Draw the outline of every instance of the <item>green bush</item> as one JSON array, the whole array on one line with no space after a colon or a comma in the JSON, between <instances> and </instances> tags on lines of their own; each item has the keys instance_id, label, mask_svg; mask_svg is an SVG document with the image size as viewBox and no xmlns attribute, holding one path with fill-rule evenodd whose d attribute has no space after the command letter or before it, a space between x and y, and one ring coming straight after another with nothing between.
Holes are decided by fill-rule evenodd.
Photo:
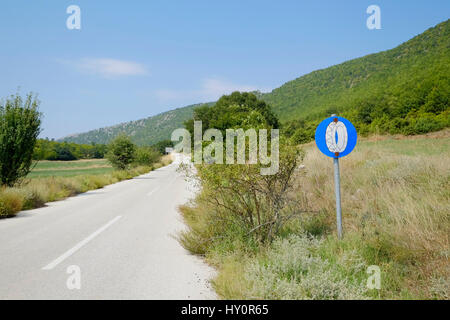
<instances>
[{"instance_id":1,"label":"green bush","mask_svg":"<svg viewBox=\"0 0 450 320\"><path fill-rule=\"evenodd\" d=\"M150 166L155 163L159 161L161 155L158 151L151 147L138 147L136 151L135 160L134 158L134 163L138 165Z\"/></svg>"},{"instance_id":2,"label":"green bush","mask_svg":"<svg viewBox=\"0 0 450 320\"><path fill-rule=\"evenodd\" d=\"M130 138L124 135L119 135L108 145L108 149L107 158L110 162L114 168L121 170L126 170L135 159L136 153L136 145L132 142Z\"/></svg>"},{"instance_id":3,"label":"green bush","mask_svg":"<svg viewBox=\"0 0 450 320\"><path fill-rule=\"evenodd\" d=\"M442 129L442 127L438 121L436 120L434 115L430 115L428 116L424 116L413 120L413 121L410 126L408 134L422 134Z\"/></svg>"}]
</instances>

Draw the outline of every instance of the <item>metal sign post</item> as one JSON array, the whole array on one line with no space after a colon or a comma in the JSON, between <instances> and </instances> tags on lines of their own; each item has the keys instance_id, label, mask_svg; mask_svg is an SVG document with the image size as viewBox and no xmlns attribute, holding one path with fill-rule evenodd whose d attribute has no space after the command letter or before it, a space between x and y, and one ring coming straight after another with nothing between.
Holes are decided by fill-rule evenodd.
<instances>
[{"instance_id":1,"label":"metal sign post","mask_svg":"<svg viewBox=\"0 0 450 320\"><path fill-rule=\"evenodd\" d=\"M334 164L334 179L335 185L336 203L337 225L338 238L341 239L342 237L342 212L341 205L340 184L340 176L339 163L339 159L337 158L333 158Z\"/></svg>"},{"instance_id":2,"label":"metal sign post","mask_svg":"<svg viewBox=\"0 0 450 320\"><path fill-rule=\"evenodd\" d=\"M316 144L320 151L326 155L333 158L334 166L334 177L336 201L336 206L337 228L338 238L342 239L342 213L340 187L340 179L339 158L347 155L353 150L356 145L357 139L357 135L356 130L352 123L346 119L333 114L331 117L326 119L320 123L316 130L315 138Z\"/></svg>"}]
</instances>

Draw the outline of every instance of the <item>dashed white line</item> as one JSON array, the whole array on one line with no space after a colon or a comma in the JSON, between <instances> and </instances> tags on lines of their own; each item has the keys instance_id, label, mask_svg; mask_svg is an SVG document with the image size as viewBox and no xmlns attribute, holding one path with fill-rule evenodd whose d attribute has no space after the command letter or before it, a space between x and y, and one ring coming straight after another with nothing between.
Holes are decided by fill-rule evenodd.
<instances>
[{"instance_id":1,"label":"dashed white line","mask_svg":"<svg viewBox=\"0 0 450 320\"><path fill-rule=\"evenodd\" d=\"M70 249L60 256L44 267L43 266L42 270L50 270L52 269L69 257L89 242L102 232L104 231L113 224L119 220L122 216L117 216L106 224L93 233Z\"/></svg>"},{"instance_id":2,"label":"dashed white line","mask_svg":"<svg viewBox=\"0 0 450 320\"><path fill-rule=\"evenodd\" d=\"M148 196L150 196L160 188L155 188L155 189L147 193Z\"/></svg>"}]
</instances>

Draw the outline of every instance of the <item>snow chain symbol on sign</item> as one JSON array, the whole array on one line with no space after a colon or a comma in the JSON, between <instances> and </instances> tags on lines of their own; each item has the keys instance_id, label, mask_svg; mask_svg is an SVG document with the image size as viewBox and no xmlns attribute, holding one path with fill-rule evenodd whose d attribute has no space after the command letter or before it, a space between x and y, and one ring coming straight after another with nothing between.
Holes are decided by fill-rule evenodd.
<instances>
[{"instance_id":1,"label":"snow chain symbol on sign","mask_svg":"<svg viewBox=\"0 0 450 320\"><path fill-rule=\"evenodd\" d=\"M329 124L326 130L326 144L329 150L334 153L338 152L340 153L344 151L347 146L348 136L347 129L344 123L335 118L334 121Z\"/></svg>"},{"instance_id":2,"label":"snow chain symbol on sign","mask_svg":"<svg viewBox=\"0 0 450 320\"><path fill-rule=\"evenodd\" d=\"M357 133L355 128L352 123L345 118L334 115L322 121L317 127L315 135L316 144L320 151L326 155L333 158L340 158L345 156L352 152L356 145L357 141Z\"/></svg>"}]
</instances>

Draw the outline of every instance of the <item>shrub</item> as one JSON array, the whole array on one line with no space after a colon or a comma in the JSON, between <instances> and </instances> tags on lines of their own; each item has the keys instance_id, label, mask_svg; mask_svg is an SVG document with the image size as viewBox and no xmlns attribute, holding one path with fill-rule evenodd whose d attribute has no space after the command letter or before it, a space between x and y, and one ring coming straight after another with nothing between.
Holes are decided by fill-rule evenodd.
<instances>
[{"instance_id":1,"label":"shrub","mask_svg":"<svg viewBox=\"0 0 450 320\"><path fill-rule=\"evenodd\" d=\"M301 144L309 142L312 138L303 128L298 128L300 129L297 129L291 138L294 144Z\"/></svg>"},{"instance_id":2,"label":"shrub","mask_svg":"<svg viewBox=\"0 0 450 320\"><path fill-rule=\"evenodd\" d=\"M421 134L439 130L442 129L442 128L438 122L439 121L436 121L434 117L430 116L431 117L423 117L419 118L415 121L413 125L413 129L415 134Z\"/></svg>"},{"instance_id":3,"label":"shrub","mask_svg":"<svg viewBox=\"0 0 450 320\"><path fill-rule=\"evenodd\" d=\"M138 149L137 147L134 163L138 165L150 166L151 165L155 163L160 159L161 155L158 151L151 147L139 147Z\"/></svg>"},{"instance_id":4,"label":"shrub","mask_svg":"<svg viewBox=\"0 0 450 320\"><path fill-rule=\"evenodd\" d=\"M182 242L192 247L193 243L198 242L198 247L203 247L202 243L219 238L229 237L231 239L240 238L246 241L270 242L277 234L285 223L296 214L301 212L300 208L293 209L288 207L289 195L287 191L290 187L302 154L299 149L289 146L285 146L280 149L279 172L273 175L260 175L261 166L248 164L236 165L207 164L198 166L198 172L203 190L197 199L198 207L205 211L199 214L199 218L204 220L198 230L194 228L191 232L183 233Z\"/></svg>"},{"instance_id":5,"label":"shrub","mask_svg":"<svg viewBox=\"0 0 450 320\"><path fill-rule=\"evenodd\" d=\"M134 143L130 139L130 138L124 135L119 135L109 144L108 149L107 158L110 162L114 168L121 170L127 169L131 163L135 160L136 147Z\"/></svg>"}]
</instances>

